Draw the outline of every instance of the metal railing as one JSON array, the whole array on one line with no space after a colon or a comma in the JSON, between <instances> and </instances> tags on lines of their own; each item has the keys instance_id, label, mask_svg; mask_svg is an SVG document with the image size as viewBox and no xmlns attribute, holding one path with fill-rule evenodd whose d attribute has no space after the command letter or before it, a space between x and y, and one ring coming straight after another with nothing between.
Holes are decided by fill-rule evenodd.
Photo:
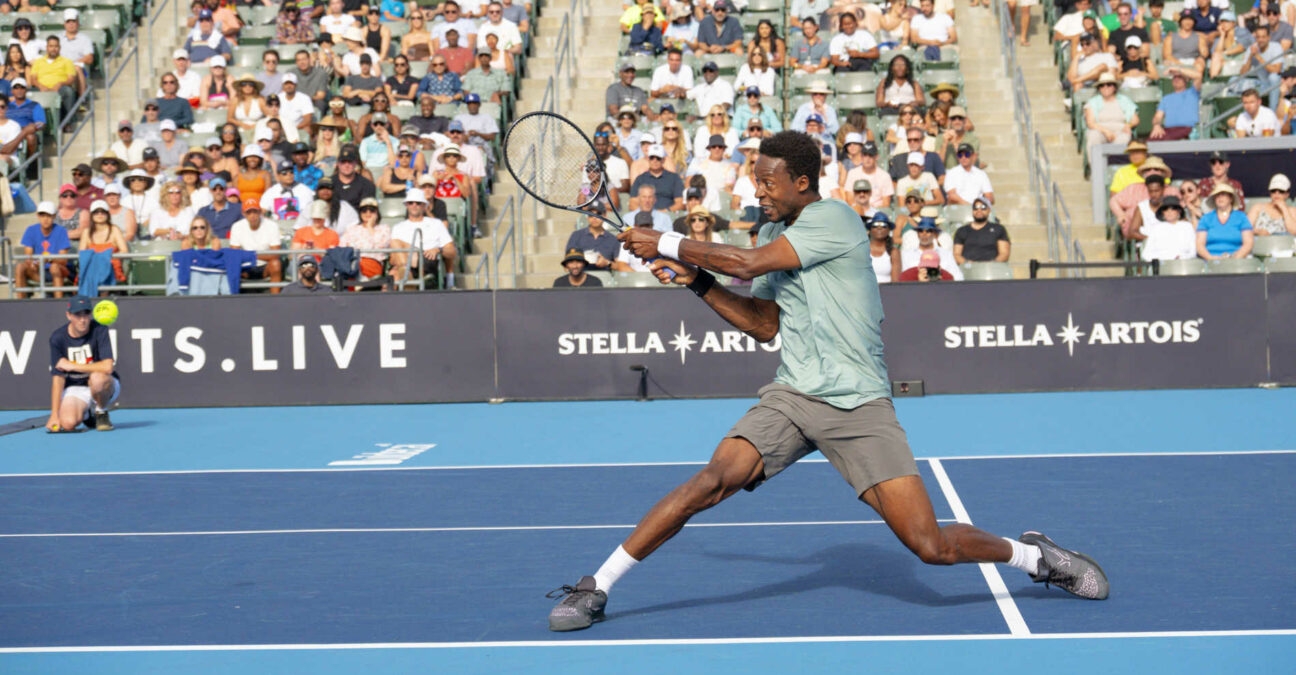
<instances>
[{"instance_id":1,"label":"metal railing","mask_svg":"<svg viewBox=\"0 0 1296 675\"><path fill-rule=\"evenodd\" d=\"M1213 93L1219 96L1236 81L1240 79L1258 80L1262 82L1256 88L1262 100L1266 99L1269 94L1280 86L1280 82L1265 82L1268 78L1268 72L1264 69L1275 62L1287 59L1291 53L1289 49L1251 69L1229 78L1228 82ZM1243 108L1243 103L1238 103L1207 121L1199 121L1197 129L1199 138L1209 138L1210 130L1222 121L1226 121L1230 117L1238 114ZM1203 93L1206 88L1203 84Z\"/></svg>"},{"instance_id":2,"label":"metal railing","mask_svg":"<svg viewBox=\"0 0 1296 675\"><path fill-rule=\"evenodd\" d=\"M305 254L324 255L327 249L272 249L267 251L256 251L258 255L277 255L289 257L288 264L284 266L284 280L279 282L267 281L243 281L239 289L260 290L290 286L297 280L298 256ZM421 241L416 240L409 248L356 249L359 254L381 254L404 253L410 256L409 261L417 260L418 280L394 280L394 288L401 289L414 284L425 291L424 281L428 272L426 259L422 254ZM74 261L79 259L81 253L14 255L8 237L0 239L0 265L14 264L30 261L38 261L43 269L44 263L54 261ZM75 293L78 285L57 286L48 284L44 274L38 274L38 284L20 288L14 283L10 284L9 298L14 298L16 293L39 293L42 298L52 292ZM99 285L99 291L116 293L167 292L168 284L105 283ZM166 265L170 265L174 251L142 251L144 252L111 253L111 259L125 261L164 259ZM443 258L438 258L438 270L444 279Z\"/></svg>"},{"instance_id":3,"label":"metal railing","mask_svg":"<svg viewBox=\"0 0 1296 675\"><path fill-rule=\"evenodd\" d=\"M1052 176L1051 164L1041 137L1034 126L1028 90L1019 64L1016 41L1012 31L1013 24L1005 0L997 0L996 5L1002 54L1005 71L1011 82L1014 118L1022 146L1025 152L1029 189L1035 201L1035 207L1039 221L1045 226L1050 259L1060 262L1064 260L1074 262L1078 256L1083 257L1079 244L1073 239L1071 215L1063 197Z\"/></svg>"},{"instance_id":4,"label":"metal railing","mask_svg":"<svg viewBox=\"0 0 1296 675\"><path fill-rule=\"evenodd\" d=\"M119 39L112 52L104 59L105 119L105 133L107 138L113 138L116 130L116 122L112 113L112 94L114 87L125 71L129 64L134 63L134 88L130 91L135 92L141 91L140 48L140 27L132 24L129 30ZM108 66L115 62L119 65L110 74ZM124 49L127 44L132 46L128 49ZM153 40L149 40L150 48Z\"/></svg>"},{"instance_id":5,"label":"metal railing","mask_svg":"<svg viewBox=\"0 0 1296 675\"><path fill-rule=\"evenodd\" d=\"M10 239L6 236L0 236L0 273L10 277L9 284L11 290L9 295L12 299L12 287L15 282L12 278L14 274L10 261L12 254L12 244Z\"/></svg>"},{"instance_id":6,"label":"metal railing","mask_svg":"<svg viewBox=\"0 0 1296 675\"><path fill-rule=\"evenodd\" d=\"M540 203L520 189L517 193L509 198L491 228L492 251L482 256L472 274L478 288L501 288L501 261L507 256L511 257L513 281L515 286L518 275L526 273L520 268L521 258L519 247L521 235L521 217L526 207L530 205L530 223L539 223ZM590 0L572 0L555 39L557 49L553 74L548 76L538 109L555 112L562 98L564 87L569 86L574 76L576 26L583 24L590 11ZM539 147L552 152L557 140L542 127L537 143L517 171L524 175L530 170Z\"/></svg>"}]
</instances>

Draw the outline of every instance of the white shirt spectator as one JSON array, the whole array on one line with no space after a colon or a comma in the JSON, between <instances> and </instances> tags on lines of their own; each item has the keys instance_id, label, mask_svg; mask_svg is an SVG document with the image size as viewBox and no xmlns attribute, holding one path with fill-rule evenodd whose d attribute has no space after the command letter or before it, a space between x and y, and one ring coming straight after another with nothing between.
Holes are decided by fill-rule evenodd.
<instances>
[{"instance_id":1,"label":"white shirt spectator","mask_svg":"<svg viewBox=\"0 0 1296 675\"><path fill-rule=\"evenodd\" d=\"M628 264L633 272L650 272L648 263L634 255L624 248L619 248L616 261Z\"/></svg>"},{"instance_id":2,"label":"white shirt spectator","mask_svg":"<svg viewBox=\"0 0 1296 675\"><path fill-rule=\"evenodd\" d=\"M116 140L111 144L110 149L116 156L126 161L128 165L137 165L143 163L143 151L149 144L136 139L129 148L120 140Z\"/></svg>"},{"instance_id":3,"label":"white shirt spectator","mask_svg":"<svg viewBox=\"0 0 1296 675\"><path fill-rule=\"evenodd\" d=\"M932 250L936 250L939 254L941 259L941 269L950 273L954 280L963 281L963 274L954 257L952 249L936 245ZM924 250L916 246L901 246L901 271L917 266Z\"/></svg>"},{"instance_id":4,"label":"white shirt spectator","mask_svg":"<svg viewBox=\"0 0 1296 675\"><path fill-rule=\"evenodd\" d=\"M616 155L611 155L605 160L603 160L605 170L609 183L613 186L620 186L623 181L629 181L629 168L625 161Z\"/></svg>"},{"instance_id":5,"label":"white shirt spectator","mask_svg":"<svg viewBox=\"0 0 1296 675\"><path fill-rule=\"evenodd\" d=\"M852 35L841 33L834 35L829 43L829 56L849 59L848 51L856 51L865 52L877 47L877 42L869 32L858 27Z\"/></svg>"},{"instance_id":6,"label":"white shirt spectator","mask_svg":"<svg viewBox=\"0 0 1296 675\"><path fill-rule=\"evenodd\" d=\"M773 69L765 68L761 73L753 73L748 64L744 63L740 68L735 78L734 87L737 93L744 96L747 86L757 86L761 91L762 96L770 96L774 95L775 77Z\"/></svg>"},{"instance_id":7,"label":"white shirt spectator","mask_svg":"<svg viewBox=\"0 0 1296 675\"><path fill-rule=\"evenodd\" d=\"M258 228L253 230L246 219L239 220L232 226L229 235L229 245L234 248L253 251L266 251L282 246L282 234L279 224L272 219L263 217Z\"/></svg>"},{"instance_id":8,"label":"white shirt spectator","mask_svg":"<svg viewBox=\"0 0 1296 675\"><path fill-rule=\"evenodd\" d=\"M285 94L280 94L281 110L280 108L281 121L285 127L297 127L306 116L314 114L316 110L312 100L307 96L297 91L291 99Z\"/></svg>"},{"instance_id":9,"label":"white shirt spectator","mask_svg":"<svg viewBox=\"0 0 1296 675\"><path fill-rule=\"evenodd\" d=\"M201 187L190 193L190 206L195 212L213 203L214 199L209 188L205 187Z\"/></svg>"},{"instance_id":10,"label":"white shirt spectator","mask_svg":"<svg viewBox=\"0 0 1296 675\"><path fill-rule=\"evenodd\" d=\"M727 110L732 108L735 97L734 87L722 77L717 77L712 83L708 84L704 80L689 90L687 94L688 98L696 101L699 111L706 112L710 110L713 105L723 105Z\"/></svg>"},{"instance_id":11,"label":"white shirt spectator","mask_svg":"<svg viewBox=\"0 0 1296 675\"><path fill-rule=\"evenodd\" d=\"M1065 38L1072 38L1080 35L1083 31L1083 12L1076 11L1071 13L1063 15L1053 26L1054 32L1059 34Z\"/></svg>"},{"instance_id":12,"label":"white shirt spectator","mask_svg":"<svg viewBox=\"0 0 1296 675\"><path fill-rule=\"evenodd\" d=\"M756 188L753 180L749 177L739 177L736 181L733 187L732 194L740 198L739 208L744 209L750 206L754 206L759 207L759 201L756 197Z\"/></svg>"},{"instance_id":13,"label":"white shirt spectator","mask_svg":"<svg viewBox=\"0 0 1296 675\"><path fill-rule=\"evenodd\" d=\"M523 45L523 40L517 25L513 22L502 18L498 24L493 24L488 20L482 23L478 31L478 39L481 44L486 44L485 39L488 34L496 34L499 39L497 47L502 50L511 50L515 46Z\"/></svg>"},{"instance_id":14,"label":"white shirt spectator","mask_svg":"<svg viewBox=\"0 0 1296 675\"><path fill-rule=\"evenodd\" d=\"M340 43L342 35L348 27L359 25L355 17L349 14L344 13L338 16L327 14L323 15L319 20L319 25L321 33L329 33L335 37L335 43Z\"/></svg>"},{"instance_id":15,"label":"white shirt spectator","mask_svg":"<svg viewBox=\"0 0 1296 675\"><path fill-rule=\"evenodd\" d=\"M671 72L669 64L663 64L655 69L652 76L650 87L650 91L656 91L666 86L675 86L691 90L694 86L694 75L692 69L688 66L681 63L678 74Z\"/></svg>"},{"instance_id":16,"label":"white shirt spectator","mask_svg":"<svg viewBox=\"0 0 1296 675\"><path fill-rule=\"evenodd\" d=\"M433 39L437 41L437 45L445 45L445 34L452 28L456 29L460 37L459 45L469 47L474 47L478 29L475 21L466 17L461 14L460 18L453 22L442 21L432 26L430 32ZM466 12L466 7L460 9Z\"/></svg>"},{"instance_id":17,"label":"white shirt spectator","mask_svg":"<svg viewBox=\"0 0 1296 675\"><path fill-rule=\"evenodd\" d=\"M902 200L913 188L921 191L925 202L932 199L939 193L940 186L933 173L924 171L915 179L907 175L896 181L895 192ZM949 173L947 170L947 181Z\"/></svg>"},{"instance_id":18,"label":"white shirt spectator","mask_svg":"<svg viewBox=\"0 0 1296 675\"><path fill-rule=\"evenodd\" d=\"M182 235L187 235L196 213L191 207L182 208L175 217L170 216L166 210L159 207L152 214L148 221L149 234L155 236L157 232L164 230L172 230Z\"/></svg>"},{"instance_id":19,"label":"white shirt spectator","mask_svg":"<svg viewBox=\"0 0 1296 675\"><path fill-rule=\"evenodd\" d=\"M459 164L459 170L473 178L484 178L486 174L486 162L482 151L479 147L472 144L465 143L459 146L463 158ZM432 155L428 164L428 171L445 169L441 158L441 154L438 150Z\"/></svg>"},{"instance_id":20,"label":"white shirt spectator","mask_svg":"<svg viewBox=\"0 0 1296 675\"><path fill-rule=\"evenodd\" d=\"M365 54L369 55L375 71L378 70L377 66L382 63L381 58L375 50L366 47L362 52L349 52L342 57L342 63L348 74L357 74L361 72L360 55Z\"/></svg>"},{"instance_id":21,"label":"white shirt spectator","mask_svg":"<svg viewBox=\"0 0 1296 675\"><path fill-rule=\"evenodd\" d=\"M260 205L265 218L272 218L283 222L293 202L284 198L286 193L290 193L291 197L295 202L295 208L299 216L290 222L294 230L312 225L309 213L311 205L315 199L313 191L306 185L299 183L294 184L288 191L281 184L277 183L264 192L260 200Z\"/></svg>"},{"instance_id":22,"label":"white shirt spectator","mask_svg":"<svg viewBox=\"0 0 1296 675\"><path fill-rule=\"evenodd\" d=\"M1080 76L1084 76L1092 73L1094 69L1101 65L1107 66L1108 72L1119 73L1119 65L1114 55L1109 52L1100 50L1090 55L1085 55L1080 57L1076 64L1076 74ZM1093 86L1091 82L1088 86Z\"/></svg>"},{"instance_id":23,"label":"white shirt spectator","mask_svg":"<svg viewBox=\"0 0 1296 675\"><path fill-rule=\"evenodd\" d=\"M698 154L705 155L706 151L706 147L710 140L711 133L704 123L697 128L693 141L694 147L698 149ZM740 141L737 129L731 127L728 131L723 134L726 146L724 157L731 158L736 148Z\"/></svg>"},{"instance_id":24,"label":"white shirt spectator","mask_svg":"<svg viewBox=\"0 0 1296 675\"><path fill-rule=\"evenodd\" d=\"M944 183L944 191L957 193L966 203L971 204L977 197L994 192L987 173L974 165L965 170L961 165L957 165L947 170Z\"/></svg>"},{"instance_id":25,"label":"white shirt spectator","mask_svg":"<svg viewBox=\"0 0 1296 675\"><path fill-rule=\"evenodd\" d=\"M728 189L736 177L737 165L728 160L711 161L709 157L694 158L687 170L686 176L701 175L706 178L706 190L703 198L702 205L713 213L719 210L728 208L727 204L721 205L720 192Z\"/></svg>"},{"instance_id":26,"label":"white shirt spectator","mask_svg":"<svg viewBox=\"0 0 1296 675\"><path fill-rule=\"evenodd\" d=\"M22 132L22 128L16 121L7 118L0 126L0 145L7 144L11 142L19 136Z\"/></svg>"},{"instance_id":27,"label":"white shirt spectator","mask_svg":"<svg viewBox=\"0 0 1296 675\"><path fill-rule=\"evenodd\" d=\"M191 99L198 98L201 92L201 88L202 76L191 68L181 75L172 71L179 83L176 95L180 98L185 99ZM164 94L160 86L155 93L155 97L162 98Z\"/></svg>"},{"instance_id":28,"label":"white shirt spectator","mask_svg":"<svg viewBox=\"0 0 1296 675\"><path fill-rule=\"evenodd\" d=\"M75 38L69 39L65 33L59 36L61 47L61 55L70 59L83 67L86 67L80 61L85 56L94 54L94 45L84 33L78 33Z\"/></svg>"},{"instance_id":29,"label":"white shirt spectator","mask_svg":"<svg viewBox=\"0 0 1296 675\"><path fill-rule=\"evenodd\" d=\"M911 29L920 39L944 42L950 39L950 31L954 26L953 19L947 14L934 10L932 17L928 18L921 13L911 18L910 23Z\"/></svg>"},{"instance_id":30,"label":"white shirt spectator","mask_svg":"<svg viewBox=\"0 0 1296 675\"><path fill-rule=\"evenodd\" d=\"M391 236L392 241L401 241L411 245L421 245L422 252L441 248L454 240L442 220L425 215L422 220L416 223L409 220L404 220L392 227Z\"/></svg>"},{"instance_id":31,"label":"white shirt spectator","mask_svg":"<svg viewBox=\"0 0 1296 675\"><path fill-rule=\"evenodd\" d=\"M1254 118L1244 110L1238 117L1236 121L1237 136L1242 137L1264 136L1266 131L1275 136L1279 134L1281 124L1271 108L1262 105Z\"/></svg>"},{"instance_id":32,"label":"white shirt spectator","mask_svg":"<svg viewBox=\"0 0 1296 675\"><path fill-rule=\"evenodd\" d=\"M1141 258L1146 261L1157 260L1188 259L1197 257L1196 248L1196 235L1192 223L1184 220L1172 224L1155 219L1143 223L1140 231L1146 238L1142 245Z\"/></svg>"}]
</instances>

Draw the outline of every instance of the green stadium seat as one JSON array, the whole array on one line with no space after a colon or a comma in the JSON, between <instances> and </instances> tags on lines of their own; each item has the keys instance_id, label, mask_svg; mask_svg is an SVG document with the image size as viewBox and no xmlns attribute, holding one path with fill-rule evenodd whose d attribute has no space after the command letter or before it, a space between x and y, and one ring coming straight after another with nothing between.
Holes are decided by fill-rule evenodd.
<instances>
[{"instance_id":1,"label":"green stadium seat","mask_svg":"<svg viewBox=\"0 0 1296 675\"><path fill-rule=\"evenodd\" d=\"M240 46L255 46L266 47L275 36L276 32L276 25L247 25L241 31L239 37L239 42Z\"/></svg>"},{"instance_id":2,"label":"green stadium seat","mask_svg":"<svg viewBox=\"0 0 1296 675\"><path fill-rule=\"evenodd\" d=\"M1290 235L1269 235L1254 237L1253 255L1261 258L1286 257L1291 257L1296 250L1296 238Z\"/></svg>"},{"instance_id":3,"label":"green stadium seat","mask_svg":"<svg viewBox=\"0 0 1296 675\"><path fill-rule=\"evenodd\" d=\"M1265 271L1269 273L1296 273L1296 257L1270 257L1265 262Z\"/></svg>"},{"instance_id":4,"label":"green stadium seat","mask_svg":"<svg viewBox=\"0 0 1296 675\"><path fill-rule=\"evenodd\" d=\"M1160 262L1159 271L1159 276L1184 276L1204 274L1206 269L1205 261L1197 258L1189 258L1191 259L1168 260Z\"/></svg>"},{"instance_id":5,"label":"green stadium seat","mask_svg":"<svg viewBox=\"0 0 1296 675\"><path fill-rule=\"evenodd\" d=\"M955 228L970 221L971 215L971 206L967 204L950 204L942 207L942 215L951 228Z\"/></svg>"},{"instance_id":6,"label":"green stadium seat","mask_svg":"<svg viewBox=\"0 0 1296 675\"><path fill-rule=\"evenodd\" d=\"M970 281L988 281L1011 280L1013 276L1012 268L1010 264L1003 262L970 262L963 265L964 279Z\"/></svg>"},{"instance_id":7,"label":"green stadium seat","mask_svg":"<svg viewBox=\"0 0 1296 675\"><path fill-rule=\"evenodd\" d=\"M604 270L587 270L586 273L590 276L596 278L602 283L603 287L615 287L616 283L615 278L611 272Z\"/></svg>"},{"instance_id":8,"label":"green stadium seat","mask_svg":"<svg viewBox=\"0 0 1296 675\"><path fill-rule=\"evenodd\" d=\"M383 219L394 222L404 220L407 214L403 200L399 198L383 198L379 204L380 215Z\"/></svg>"},{"instance_id":9,"label":"green stadium seat","mask_svg":"<svg viewBox=\"0 0 1296 675\"><path fill-rule=\"evenodd\" d=\"M836 74L833 80L833 87L838 94L872 93L876 91L880 78L876 73L868 72L849 72Z\"/></svg>"},{"instance_id":10,"label":"green stadium seat","mask_svg":"<svg viewBox=\"0 0 1296 675\"><path fill-rule=\"evenodd\" d=\"M1239 259L1228 258L1208 261L1206 268L1206 274L1243 274L1260 273L1264 271L1264 266L1261 260L1254 258L1245 258Z\"/></svg>"},{"instance_id":11,"label":"green stadium seat","mask_svg":"<svg viewBox=\"0 0 1296 675\"><path fill-rule=\"evenodd\" d=\"M872 111L876 109L876 94L871 93L860 93L840 94L836 97L835 104L837 109L844 114L856 109L868 111Z\"/></svg>"},{"instance_id":12,"label":"green stadium seat","mask_svg":"<svg viewBox=\"0 0 1296 675\"><path fill-rule=\"evenodd\" d=\"M615 272L613 275L615 279L615 286L625 288L668 288L672 287L679 288L678 286L670 285L662 285L652 273L648 272Z\"/></svg>"}]
</instances>

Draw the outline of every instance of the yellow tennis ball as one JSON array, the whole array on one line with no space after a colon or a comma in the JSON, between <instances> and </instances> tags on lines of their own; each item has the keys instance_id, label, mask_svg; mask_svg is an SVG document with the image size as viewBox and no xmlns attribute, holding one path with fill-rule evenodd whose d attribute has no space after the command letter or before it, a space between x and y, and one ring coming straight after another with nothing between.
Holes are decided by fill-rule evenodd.
<instances>
[{"instance_id":1,"label":"yellow tennis ball","mask_svg":"<svg viewBox=\"0 0 1296 675\"><path fill-rule=\"evenodd\" d=\"M93 309L92 314L94 320L98 323L105 326L109 326L115 323L118 318L119 311L117 306L114 301L106 299L97 303Z\"/></svg>"}]
</instances>

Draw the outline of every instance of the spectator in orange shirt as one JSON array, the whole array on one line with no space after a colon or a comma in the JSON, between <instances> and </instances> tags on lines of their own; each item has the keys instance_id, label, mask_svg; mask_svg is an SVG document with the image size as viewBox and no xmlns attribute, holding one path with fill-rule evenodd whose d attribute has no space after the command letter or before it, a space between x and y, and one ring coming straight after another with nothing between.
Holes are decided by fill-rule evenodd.
<instances>
[{"instance_id":1,"label":"spectator in orange shirt","mask_svg":"<svg viewBox=\"0 0 1296 675\"><path fill-rule=\"evenodd\" d=\"M339 246L340 238L336 231L326 227L325 222L329 216L329 204L321 200L315 200L311 206L311 225L296 230L292 239L291 248L295 250L312 249L327 249ZM317 254L315 259L319 260L321 256Z\"/></svg>"}]
</instances>

